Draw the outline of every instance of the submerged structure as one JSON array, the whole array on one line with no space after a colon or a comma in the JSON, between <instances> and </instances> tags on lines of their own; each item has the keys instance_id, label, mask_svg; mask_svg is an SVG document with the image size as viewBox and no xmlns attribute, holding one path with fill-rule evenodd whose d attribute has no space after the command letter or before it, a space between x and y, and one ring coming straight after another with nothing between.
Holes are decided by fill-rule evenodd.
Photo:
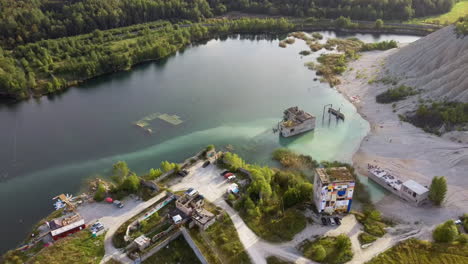
<instances>
[{"instance_id":1,"label":"submerged structure","mask_svg":"<svg viewBox=\"0 0 468 264\"><path fill-rule=\"evenodd\" d=\"M315 125L316 117L302 110L300 110L296 105L295 107L291 107L285 110L284 113L283 120L279 123L278 127L280 134L284 137L288 137L303 133L311 130L315 129Z\"/></svg>"},{"instance_id":2,"label":"submerged structure","mask_svg":"<svg viewBox=\"0 0 468 264\"><path fill-rule=\"evenodd\" d=\"M354 192L355 182L354 176L351 173L346 167L336 167L334 168L320 168L316 169L316 173L314 181L314 202L319 213L326 213L330 214L337 213L346 213L350 211Z\"/></svg>"},{"instance_id":3,"label":"submerged structure","mask_svg":"<svg viewBox=\"0 0 468 264\"><path fill-rule=\"evenodd\" d=\"M407 180L403 182L398 176L392 174L385 170L373 165L368 164L369 178L370 178L377 183L402 199L416 206L418 206L428 201L429 190L424 186L413 180Z\"/></svg>"}]
</instances>

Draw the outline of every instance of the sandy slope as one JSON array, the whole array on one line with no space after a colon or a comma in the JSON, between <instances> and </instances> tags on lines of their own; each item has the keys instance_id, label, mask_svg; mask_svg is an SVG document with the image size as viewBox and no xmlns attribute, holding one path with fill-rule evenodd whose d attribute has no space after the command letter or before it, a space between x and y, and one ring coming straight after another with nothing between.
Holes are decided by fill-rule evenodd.
<instances>
[{"instance_id":1,"label":"sandy slope","mask_svg":"<svg viewBox=\"0 0 468 264\"><path fill-rule=\"evenodd\" d=\"M353 158L354 164L362 174L366 175L366 168L368 163L372 163L388 169L404 178L410 178L428 186L433 176L443 175L447 177L448 183L448 197L443 207L437 208L428 206L416 208L405 203L392 195L388 195L376 205L387 216L394 217L405 222L421 221L430 226L434 225L468 211L468 144L455 142L443 137L439 137L428 134L408 123L400 122L397 115L413 108L417 100L414 96L398 103L394 113L391 105L384 105L375 103L375 96L389 88L383 84L368 84L368 79L377 76L385 75L386 65L394 72L401 72L401 76L406 72L408 76L431 71L433 67L439 69L447 68L446 62L433 57L434 62L445 64L437 66L429 65L425 58L426 54L420 50L426 50L427 44L423 39L402 48L385 51L376 51L364 53L360 59L349 64L354 70L346 72L343 77L343 84L336 88L345 94L352 101L351 96L360 96L360 100L353 102L361 114L371 124L371 130L367 137L363 140L359 149ZM436 97L440 91L445 91L451 95L457 91L459 96L464 95L468 89L462 89L458 86L453 86L452 82L445 80L445 86L435 91L427 92L432 97ZM365 73L368 78L360 79L356 79L356 74L358 70ZM465 69L463 74L457 71L459 75L463 75L465 79L468 65L457 65ZM415 77L410 77L402 82L417 83ZM445 27L439 37L444 38L449 33ZM468 52L468 47L465 43L465 53L461 57L464 61ZM434 41L433 36L429 35L426 40L430 42ZM440 46L440 56L446 56ZM467 80L463 80L459 85L465 86ZM416 68L412 71L406 71L405 68ZM428 56L438 56L430 52ZM430 89L430 86L424 86L423 89ZM416 54L411 54L412 49ZM429 76L436 73L428 73ZM400 68L396 67L400 63Z\"/></svg>"},{"instance_id":2,"label":"sandy slope","mask_svg":"<svg viewBox=\"0 0 468 264\"><path fill-rule=\"evenodd\" d=\"M425 91L422 97L437 98L441 98L446 97L451 100L456 100L468 102L468 37L461 38L456 36L453 26L449 26L435 32L404 47L399 51L388 56L386 65L390 75L396 76L402 79L401 83L409 85Z\"/></svg>"}]
</instances>

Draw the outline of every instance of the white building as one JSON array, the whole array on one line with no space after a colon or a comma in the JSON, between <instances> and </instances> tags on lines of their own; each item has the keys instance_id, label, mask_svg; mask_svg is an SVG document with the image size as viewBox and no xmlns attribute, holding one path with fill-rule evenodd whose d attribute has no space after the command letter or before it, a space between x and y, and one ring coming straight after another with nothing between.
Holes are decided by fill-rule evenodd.
<instances>
[{"instance_id":1,"label":"white building","mask_svg":"<svg viewBox=\"0 0 468 264\"><path fill-rule=\"evenodd\" d=\"M425 187L413 180L408 180L403 183L401 190L402 198L406 200L410 201L417 205L419 205L424 202L428 200L428 198L429 190Z\"/></svg>"},{"instance_id":2,"label":"white building","mask_svg":"<svg viewBox=\"0 0 468 264\"><path fill-rule=\"evenodd\" d=\"M428 199L429 190L425 187L413 180L404 181L397 176L392 174L387 171L372 165L368 165L369 177L370 178L377 183L394 194L398 196L402 199L411 203L414 205L418 206L427 201Z\"/></svg>"},{"instance_id":3,"label":"white building","mask_svg":"<svg viewBox=\"0 0 468 264\"><path fill-rule=\"evenodd\" d=\"M279 124L279 130L280 134L284 137L288 137L292 136L312 130L315 128L315 123L316 117L300 109L296 106L297 107L291 107L285 110L284 113L283 120Z\"/></svg>"}]
</instances>

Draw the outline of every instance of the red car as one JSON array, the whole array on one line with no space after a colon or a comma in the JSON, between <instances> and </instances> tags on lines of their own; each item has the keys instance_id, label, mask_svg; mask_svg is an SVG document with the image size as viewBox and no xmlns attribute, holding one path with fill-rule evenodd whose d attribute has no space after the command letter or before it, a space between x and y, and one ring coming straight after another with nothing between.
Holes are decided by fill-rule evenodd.
<instances>
[{"instance_id":1,"label":"red car","mask_svg":"<svg viewBox=\"0 0 468 264\"><path fill-rule=\"evenodd\" d=\"M234 174L230 172L228 173L227 173L223 175L226 179L229 178L229 177L234 175Z\"/></svg>"}]
</instances>

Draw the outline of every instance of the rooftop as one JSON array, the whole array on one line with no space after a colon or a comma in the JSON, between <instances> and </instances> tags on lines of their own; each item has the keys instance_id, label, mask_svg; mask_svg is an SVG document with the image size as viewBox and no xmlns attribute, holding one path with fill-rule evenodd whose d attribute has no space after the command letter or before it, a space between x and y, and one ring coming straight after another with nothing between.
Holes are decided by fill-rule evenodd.
<instances>
[{"instance_id":1,"label":"rooftop","mask_svg":"<svg viewBox=\"0 0 468 264\"><path fill-rule=\"evenodd\" d=\"M47 223L50 229L51 230L55 230L60 228L66 226L83 219L80 215L76 214L70 214L54 219L48 222Z\"/></svg>"},{"instance_id":2,"label":"rooftop","mask_svg":"<svg viewBox=\"0 0 468 264\"><path fill-rule=\"evenodd\" d=\"M285 110L284 112L283 125L287 127L289 126L293 126L305 122L305 121L314 119L316 118L312 115L302 110L300 110L296 105L295 107L291 107Z\"/></svg>"},{"instance_id":3,"label":"rooftop","mask_svg":"<svg viewBox=\"0 0 468 264\"><path fill-rule=\"evenodd\" d=\"M215 217L215 215L205 209L199 209L197 210L196 210L192 217L194 220L202 224L205 224Z\"/></svg>"},{"instance_id":4,"label":"rooftop","mask_svg":"<svg viewBox=\"0 0 468 264\"><path fill-rule=\"evenodd\" d=\"M385 181L385 183L394 189L398 191L400 190L403 182L402 183L401 179L396 176L395 176L384 170L377 167L371 167L369 170L369 172L373 174L375 176Z\"/></svg>"},{"instance_id":5,"label":"rooftop","mask_svg":"<svg viewBox=\"0 0 468 264\"><path fill-rule=\"evenodd\" d=\"M429 191L428 189L420 184L413 180L408 180L404 182L403 185L410 189L419 195L423 194Z\"/></svg>"},{"instance_id":6,"label":"rooftop","mask_svg":"<svg viewBox=\"0 0 468 264\"><path fill-rule=\"evenodd\" d=\"M322 182L322 183L326 183L343 182L355 181L354 177L353 176L349 170L345 167L335 167L333 168L320 168L316 169L317 174Z\"/></svg>"}]
</instances>

